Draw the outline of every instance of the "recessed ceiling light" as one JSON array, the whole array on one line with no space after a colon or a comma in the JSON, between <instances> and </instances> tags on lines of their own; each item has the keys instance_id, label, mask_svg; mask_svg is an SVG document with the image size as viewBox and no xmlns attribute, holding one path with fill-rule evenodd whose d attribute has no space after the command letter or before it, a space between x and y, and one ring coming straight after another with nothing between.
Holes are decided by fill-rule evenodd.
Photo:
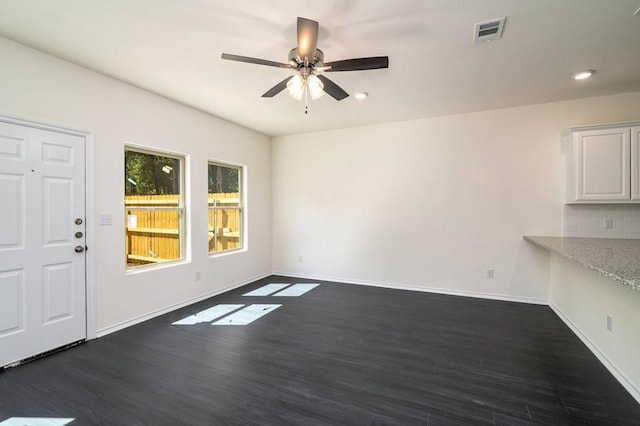
<instances>
[{"instance_id":1,"label":"recessed ceiling light","mask_svg":"<svg viewBox=\"0 0 640 426\"><path fill-rule=\"evenodd\" d=\"M368 97L368 93L366 92L362 92L354 94L354 98L358 100L363 100L367 98Z\"/></svg>"},{"instance_id":2,"label":"recessed ceiling light","mask_svg":"<svg viewBox=\"0 0 640 426\"><path fill-rule=\"evenodd\" d=\"M594 70L586 70L577 73L573 75L573 78L576 80L583 80L588 78L592 76L595 72Z\"/></svg>"}]
</instances>

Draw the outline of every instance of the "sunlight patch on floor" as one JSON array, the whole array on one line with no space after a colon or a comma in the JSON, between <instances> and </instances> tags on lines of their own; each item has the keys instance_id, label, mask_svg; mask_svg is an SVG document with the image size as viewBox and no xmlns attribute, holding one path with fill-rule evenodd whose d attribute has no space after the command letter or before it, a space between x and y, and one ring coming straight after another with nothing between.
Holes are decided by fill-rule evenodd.
<instances>
[{"instance_id":1,"label":"sunlight patch on floor","mask_svg":"<svg viewBox=\"0 0 640 426\"><path fill-rule=\"evenodd\" d=\"M245 304L220 304L171 323L178 326L193 325L204 323L210 323L213 325L246 325L271 312L283 305L277 304L253 304L245 307ZM244 294L242 296L275 297L297 297L305 294L320 285L317 283L302 283L298 284L276 283L271 283L258 288Z\"/></svg>"},{"instance_id":2,"label":"sunlight patch on floor","mask_svg":"<svg viewBox=\"0 0 640 426\"><path fill-rule=\"evenodd\" d=\"M74 418L51 418L29 417L12 417L0 422L0 426L63 426L68 424L75 420Z\"/></svg>"},{"instance_id":3,"label":"sunlight patch on floor","mask_svg":"<svg viewBox=\"0 0 640 426\"><path fill-rule=\"evenodd\" d=\"M213 323L212 325L246 325L269 313L283 305L277 304L254 304L221 319Z\"/></svg>"},{"instance_id":4,"label":"sunlight patch on floor","mask_svg":"<svg viewBox=\"0 0 640 426\"><path fill-rule=\"evenodd\" d=\"M284 288L289 286L290 284L273 283L275 284L269 284L244 294L243 296L268 296Z\"/></svg>"},{"instance_id":5,"label":"sunlight patch on floor","mask_svg":"<svg viewBox=\"0 0 640 426\"><path fill-rule=\"evenodd\" d=\"M259 288L242 295L244 296L271 296L298 297L320 285L316 283L310 284L302 283L293 285L281 283L273 284L268 284Z\"/></svg>"},{"instance_id":6,"label":"sunlight patch on floor","mask_svg":"<svg viewBox=\"0 0 640 426\"><path fill-rule=\"evenodd\" d=\"M320 284L296 284L279 292L274 294L273 296L280 297L282 296L287 297L297 297L302 295L306 293L319 285Z\"/></svg>"},{"instance_id":7,"label":"sunlight patch on floor","mask_svg":"<svg viewBox=\"0 0 640 426\"><path fill-rule=\"evenodd\" d=\"M192 325L200 323L209 322L228 314L244 306L244 304L220 304L222 305L217 305L175 322L171 325Z\"/></svg>"}]
</instances>

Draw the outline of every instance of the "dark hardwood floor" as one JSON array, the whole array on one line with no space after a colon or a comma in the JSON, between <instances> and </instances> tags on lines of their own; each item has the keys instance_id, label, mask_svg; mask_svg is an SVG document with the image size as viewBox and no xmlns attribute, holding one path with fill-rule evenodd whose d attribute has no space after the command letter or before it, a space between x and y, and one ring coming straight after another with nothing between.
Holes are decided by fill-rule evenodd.
<instances>
[{"instance_id":1,"label":"dark hardwood floor","mask_svg":"<svg viewBox=\"0 0 640 426\"><path fill-rule=\"evenodd\" d=\"M243 293L271 282L311 282L307 280L272 277L19 367L7 369L0 375L0 423L8 417L75 417L70 426L89 424L120 425L321 425L432 425L559 425L572 424L640 425L640 406L562 322L549 307L316 281L322 284L301 297L242 297ZM247 326L213 326L209 323L172 327L171 323L217 304L244 304L273 302L283 305Z\"/></svg>"}]
</instances>

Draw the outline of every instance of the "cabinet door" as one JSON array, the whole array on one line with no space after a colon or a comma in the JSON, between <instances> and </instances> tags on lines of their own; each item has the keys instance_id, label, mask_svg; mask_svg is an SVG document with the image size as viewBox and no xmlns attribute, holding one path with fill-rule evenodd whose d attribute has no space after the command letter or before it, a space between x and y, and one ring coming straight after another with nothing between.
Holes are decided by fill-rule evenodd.
<instances>
[{"instance_id":1,"label":"cabinet door","mask_svg":"<svg viewBox=\"0 0 640 426\"><path fill-rule=\"evenodd\" d=\"M640 201L640 127L633 127L631 130L631 199L635 201Z\"/></svg>"},{"instance_id":2,"label":"cabinet door","mask_svg":"<svg viewBox=\"0 0 640 426\"><path fill-rule=\"evenodd\" d=\"M576 152L576 178L577 200L586 201L613 201L630 200L631 196L630 185L630 127L625 128L605 129L575 132Z\"/></svg>"}]
</instances>

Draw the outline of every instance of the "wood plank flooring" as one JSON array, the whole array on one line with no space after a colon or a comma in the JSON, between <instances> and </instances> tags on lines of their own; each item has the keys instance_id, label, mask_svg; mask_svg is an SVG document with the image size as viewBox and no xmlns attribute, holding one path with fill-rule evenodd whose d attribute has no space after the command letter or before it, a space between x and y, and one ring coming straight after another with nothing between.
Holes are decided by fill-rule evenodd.
<instances>
[{"instance_id":1,"label":"wood plank flooring","mask_svg":"<svg viewBox=\"0 0 640 426\"><path fill-rule=\"evenodd\" d=\"M281 277L274 276L45 358L0 373L0 422L11 417L67 417L76 419L70 426L89 424L120 425L381 425L525 425L529 424L562 425L573 424L640 425L640 406L548 307ZM283 306L246 326L213 326L209 323L172 327L171 323L217 304L245 304L277 303ZM244 293L266 284L283 282L320 282L320 286L299 297L242 297Z\"/></svg>"}]
</instances>

